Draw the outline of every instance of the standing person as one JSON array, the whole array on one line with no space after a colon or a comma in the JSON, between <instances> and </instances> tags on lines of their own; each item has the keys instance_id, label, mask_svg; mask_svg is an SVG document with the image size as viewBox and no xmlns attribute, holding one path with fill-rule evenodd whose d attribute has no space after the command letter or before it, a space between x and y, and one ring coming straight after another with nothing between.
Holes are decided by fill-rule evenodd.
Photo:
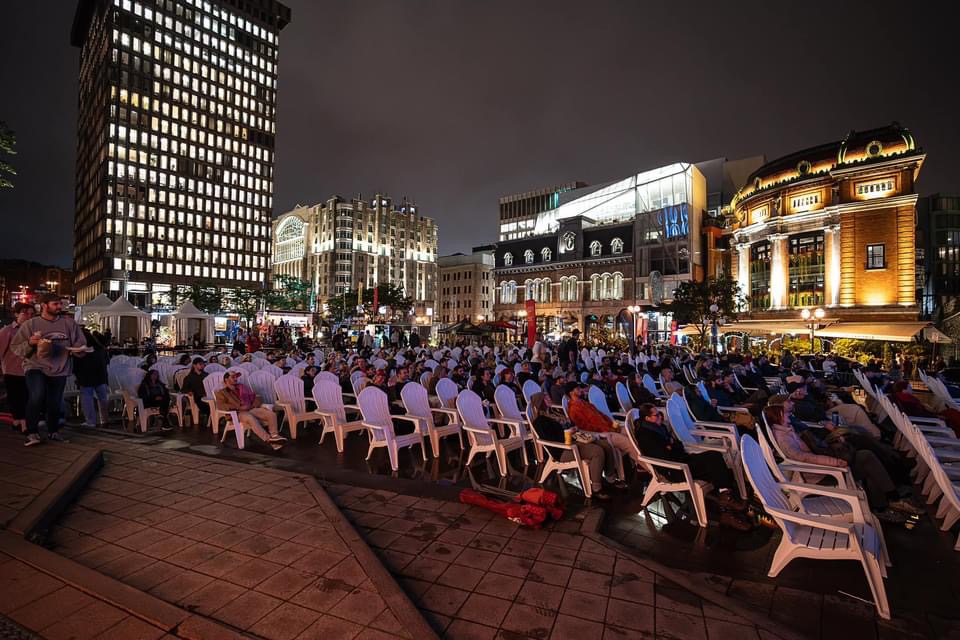
<instances>
[{"instance_id":1,"label":"standing person","mask_svg":"<svg viewBox=\"0 0 960 640\"><path fill-rule=\"evenodd\" d=\"M64 388L72 369L71 353L81 356L85 354L81 351L87 345L82 332L72 318L62 315L62 303L58 295L49 293L41 296L41 314L24 322L19 328L10 348L23 359L23 366L28 395L26 410L27 436L25 447L41 443L38 427L41 413L45 411L49 441L64 441L58 432Z\"/></svg>"},{"instance_id":2,"label":"standing person","mask_svg":"<svg viewBox=\"0 0 960 640\"><path fill-rule=\"evenodd\" d=\"M7 392L9 406L13 417L15 429L26 430L26 408L28 395L22 362L22 358L11 349L11 343L20 326L34 316L34 306L21 302L14 305L15 321L0 330L0 369L3 375L4 385Z\"/></svg>"},{"instance_id":3,"label":"standing person","mask_svg":"<svg viewBox=\"0 0 960 640\"><path fill-rule=\"evenodd\" d=\"M158 408L161 421L161 427L163 431L169 431L173 428L169 425L168 417L169 413L170 395L166 385L161 381L158 369L151 369L143 379L138 389L138 396L142 400L144 408Z\"/></svg>"},{"instance_id":4,"label":"standing person","mask_svg":"<svg viewBox=\"0 0 960 640\"><path fill-rule=\"evenodd\" d=\"M409 345L411 349L416 349L420 347L421 343L420 336L418 332L412 330L410 334Z\"/></svg>"},{"instance_id":5,"label":"standing person","mask_svg":"<svg viewBox=\"0 0 960 640\"><path fill-rule=\"evenodd\" d=\"M576 366L577 359L579 354L579 342L580 330L576 327L572 332L571 336L563 344L561 349L560 360L561 366L565 367L569 364Z\"/></svg>"},{"instance_id":6,"label":"standing person","mask_svg":"<svg viewBox=\"0 0 960 640\"><path fill-rule=\"evenodd\" d=\"M93 351L74 363L74 370L76 381L81 393L81 405L84 418L83 427L92 427L105 426L108 421L109 408L108 399L109 395L107 366L108 362L107 353L104 345L85 326L82 330L88 346L92 347ZM95 406L95 398L99 407Z\"/></svg>"},{"instance_id":7,"label":"standing person","mask_svg":"<svg viewBox=\"0 0 960 640\"><path fill-rule=\"evenodd\" d=\"M536 333L536 339L532 347L530 360L532 373L535 376L539 376L539 373L545 361L546 355L546 347L543 341L543 332L538 330Z\"/></svg>"}]
</instances>

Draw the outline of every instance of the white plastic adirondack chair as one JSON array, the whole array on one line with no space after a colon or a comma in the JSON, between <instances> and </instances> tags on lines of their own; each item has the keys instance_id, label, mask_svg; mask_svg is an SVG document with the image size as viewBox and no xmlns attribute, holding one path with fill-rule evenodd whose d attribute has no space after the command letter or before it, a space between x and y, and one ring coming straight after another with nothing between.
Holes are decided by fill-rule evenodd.
<instances>
[{"instance_id":1,"label":"white plastic adirondack chair","mask_svg":"<svg viewBox=\"0 0 960 640\"><path fill-rule=\"evenodd\" d=\"M543 392L543 388L534 379L529 379L524 382L521 389L526 406L528 407L534 394Z\"/></svg>"},{"instance_id":2,"label":"white plastic adirondack chair","mask_svg":"<svg viewBox=\"0 0 960 640\"><path fill-rule=\"evenodd\" d=\"M436 360L432 359L427 359L425 362L425 367L429 368L432 371L436 369L439 365L439 364Z\"/></svg>"},{"instance_id":3,"label":"white plastic adirondack chair","mask_svg":"<svg viewBox=\"0 0 960 640\"><path fill-rule=\"evenodd\" d=\"M155 407L145 408L142 400L138 395L139 387L146 374L141 368L129 367L118 372L126 413L127 420L132 422L136 420L141 432L146 433L150 417L159 415L159 409Z\"/></svg>"},{"instance_id":4,"label":"white plastic adirondack chair","mask_svg":"<svg viewBox=\"0 0 960 640\"><path fill-rule=\"evenodd\" d=\"M320 439L321 445L327 433L333 433L336 441L337 451L342 453L344 449L344 438L351 432L368 430L362 420L348 420L346 413L347 406L343 402L343 398L339 384L324 380L319 380L313 387L312 394L317 407L316 412L323 421L323 429ZM359 411L358 407L350 405L352 411Z\"/></svg>"},{"instance_id":5,"label":"white plastic adirondack chair","mask_svg":"<svg viewBox=\"0 0 960 640\"><path fill-rule=\"evenodd\" d=\"M370 446L367 457L367 461L372 456L374 449L382 447L387 447L392 471L398 471L398 453L400 448L409 447L419 444L424 461L427 459L425 445L422 433L419 429L419 421L412 417L401 415L390 415L388 397L382 390L373 386L368 386L358 395L358 404L363 417L363 424L368 430L370 438ZM397 436L394 430L392 419L400 419L412 422L415 428L413 433Z\"/></svg>"},{"instance_id":6,"label":"white plastic adirondack chair","mask_svg":"<svg viewBox=\"0 0 960 640\"><path fill-rule=\"evenodd\" d=\"M419 378L419 382L422 386L426 387L427 384L432 374L432 371L424 371Z\"/></svg>"},{"instance_id":7,"label":"white plastic adirondack chair","mask_svg":"<svg viewBox=\"0 0 960 640\"><path fill-rule=\"evenodd\" d=\"M662 494L684 492L689 494L697 522L700 527L708 527L708 522L704 496L714 488L710 483L694 479L687 464L659 459L643 455L634 437L639 411L635 409L629 412L626 419L626 432L632 444L639 454L640 465L651 476L643 497L642 508L646 508L655 498ZM668 470L679 472L683 476L682 480L672 480L664 472Z\"/></svg>"},{"instance_id":8,"label":"white plastic adirondack chair","mask_svg":"<svg viewBox=\"0 0 960 640\"><path fill-rule=\"evenodd\" d=\"M757 442L745 434L741 440L741 448L747 476L766 511L784 532L774 556L768 575L775 578L794 558L807 558L821 560L854 560L861 563L879 615L885 619L891 618L883 581L884 569L880 538L876 529L865 518L858 493L814 485L777 482L767 465ZM846 501L852 511L853 523L830 517L813 515L804 511L802 503L796 508L784 494L796 493L801 496L820 495Z\"/></svg>"},{"instance_id":9,"label":"white plastic adirondack chair","mask_svg":"<svg viewBox=\"0 0 960 640\"><path fill-rule=\"evenodd\" d=\"M264 371L269 373L276 379L284 375L282 369L278 366L269 362L260 368L261 371Z\"/></svg>"},{"instance_id":10,"label":"white plastic adirondack chair","mask_svg":"<svg viewBox=\"0 0 960 640\"><path fill-rule=\"evenodd\" d=\"M623 414L626 415L634 408L634 401L626 385L618 381L615 387L616 395Z\"/></svg>"},{"instance_id":11,"label":"white plastic adirondack chair","mask_svg":"<svg viewBox=\"0 0 960 640\"><path fill-rule=\"evenodd\" d=\"M243 371L247 376L255 371L259 370L259 366L250 362L243 362L234 366Z\"/></svg>"},{"instance_id":12,"label":"white plastic adirondack chair","mask_svg":"<svg viewBox=\"0 0 960 640\"><path fill-rule=\"evenodd\" d=\"M648 372L642 375L642 383L647 390L657 398L662 399L666 399L666 394L662 389L658 388L654 380Z\"/></svg>"},{"instance_id":13,"label":"white plastic adirondack chair","mask_svg":"<svg viewBox=\"0 0 960 640\"><path fill-rule=\"evenodd\" d=\"M599 388L594 385L590 385L588 392L588 401L603 413L612 419L617 420L624 420L627 414L623 412L613 412L609 409L605 395Z\"/></svg>"},{"instance_id":14,"label":"white plastic adirondack chair","mask_svg":"<svg viewBox=\"0 0 960 640\"><path fill-rule=\"evenodd\" d=\"M580 458L579 450L576 443L568 444L541 439L537 434L533 426L536 415L535 407L528 401L525 413L526 419L532 433L537 450L541 452L541 468L538 483L542 485L551 474L556 473L561 478L563 471L573 471L578 474L584 495L589 499L592 495L592 484L587 463ZM562 460L566 453L570 453L570 460Z\"/></svg>"},{"instance_id":15,"label":"white plastic adirondack chair","mask_svg":"<svg viewBox=\"0 0 960 640\"><path fill-rule=\"evenodd\" d=\"M463 430L467 433L467 437L471 447L466 464L470 465L475 455L483 452L488 458L491 452L496 455L500 474L506 477L508 472L507 459L507 452L520 448L522 454L524 465L528 464L524 443L519 432L516 422L511 420L487 419L484 413L481 398L474 392L468 389L459 393L456 401L457 409L463 421ZM504 438L499 438L494 429L490 427L489 422L500 422L509 426L510 430L510 435Z\"/></svg>"},{"instance_id":16,"label":"white plastic adirondack chair","mask_svg":"<svg viewBox=\"0 0 960 640\"><path fill-rule=\"evenodd\" d=\"M297 374L289 374L280 377L273 382L277 397L276 407L284 412L280 428L286 423L290 425L291 439L297 439L297 427L301 422L307 423L320 417L314 412L306 409L303 380Z\"/></svg>"},{"instance_id":17,"label":"white plastic adirondack chair","mask_svg":"<svg viewBox=\"0 0 960 640\"><path fill-rule=\"evenodd\" d=\"M173 373L174 383L171 387L171 403L170 407L171 411L177 418L178 424L182 429L185 425L186 412L189 408L191 418L191 422L194 426L199 425L199 408L195 401L192 393L182 392L173 392L173 388L181 388L186 377L191 371L191 367L181 367Z\"/></svg>"},{"instance_id":18,"label":"white plastic adirondack chair","mask_svg":"<svg viewBox=\"0 0 960 640\"><path fill-rule=\"evenodd\" d=\"M221 442L225 441L228 432L233 431L236 435L238 448L243 449L245 444L245 432L239 420L237 412L222 409L218 406L215 393L224 387L222 374L207 375L203 380L203 384L205 392L205 398L210 410L210 417L213 433L219 434L221 420L226 419L227 423L222 434Z\"/></svg>"},{"instance_id":19,"label":"white plastic adirondack chair","mask_svg":"<svg viewBox=\"0 0 960 640\"><path fill-rule=\"evenodd\" d=\"M443 408L457 410L456 401L459 391L456 384L448 378L441 378L438 382L436 387L437 395Z\"/></svg>"},{"instance_id":20,"label":"white plastic adirondack chair","mask_svg":"<svg viewBox=\"0 0 960 640\"><path fill-rule=\"evenodd\" d=\"M408 416L419 421L418 430L422 433L426 432L431 441L433 457L437 458L440 454L440 438L451 435L457 435L461 448L463 449L462 426L459 422L459 415L456 410L430 406L427 391L422 385L415 383L408 383L401 389L401 397ZM433 414L447 415L448 421L446 425L436 426Z\"/></svg>"},{"instance_id":21,"label":"white plastic adirondack chair","mask_svg":"<svg viewBox=\"0 0 960 640\"><path fill-rule=\"evenodd\" d=\"M543 452L540 448L538 442L534 437L532 423L527 424L525 416L521 411L518 405L516 395L510 388L501 385L495 389L494 400L501 418L507 420L511 420L517 423L518 427L518 432L524 441L532 441L534 444L535 455L538 462L543 462Z\"/></svg>"},{"instance_id":22,"label":"white plastic adirondack chair","mask_svg":"<svg viewBox=\"0 0 960 640\"><path fill-rule=\"evenodd\" d=\"M222 373L227 371L227 368L220 364L216 363L206 364L204 371L209 374Z\"/></svg>"},{"instance_id":23,"label":"white plastic adirondack chair","mask_svg":"<svg viewBox=\"0 0 960 640\"><path fill-rule=\"evenodd\" d=\"M276 402L276 392L274 386L275 379L271 373L263 370L258 370L248 375L245 382L254 392L260 399L264 406L271 409Z\"/></svg>"},{"instance_id":24,"label":"white plastic adirondack chair","mask_svg":"<svg viewBox=\"0 0 960 640\"><path fill-rule=\"evenodd\" d=\"M746 499L747 496L737 441L739 436L734 424L704 421L695 421L687 409L683 399L674 394L667 402L667 419L674 433L688 451L692 453L700 451L717 451L722 452L727 465L732 471L737 483L741 498Z\"/></svg>"},{"instance_id":25,"label":"white plastic adirondack chair","mask_svg":"<svg viewBox=\"0 0 960 640\"><path fill-rule=\"evenodd\" d=\"M333 383L339 387L340 381L339 377L335 374L329 371L319 371L316 377L316 381L324 380Z\"/></svg>"}]
</instances>

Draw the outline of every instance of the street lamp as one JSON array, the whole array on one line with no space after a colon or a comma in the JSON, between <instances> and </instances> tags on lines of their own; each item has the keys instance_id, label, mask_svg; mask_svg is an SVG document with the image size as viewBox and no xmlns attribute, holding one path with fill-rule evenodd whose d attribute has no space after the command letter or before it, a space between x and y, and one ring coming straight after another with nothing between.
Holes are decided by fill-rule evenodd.
<instances>
[{"instance_id":1,"label":"street lamp","mask_svg":"<svg viewBox=\"0 0 960 640\"><path fill-rule=\"evenodd\" d=\"M641 307L638 305L631 305L626 308L631 314L633 327L632 331L631 344L636 345L637 329L637 325L636 318L637 314L641 311Z\"/></svg>"},{"instance_id":2,"label":"street lamp","mask_svg":"<svg viewBox=\"0 0 960 640\"><path fill-rule=\"evenodd\" d=\"M711 342L715 355L718 350L718 343L719 339L718 332L718 325L719 321L718 317L719 311L719 307L716 303L712 303L709 308L711 319Z\"/></svg>"},{"instance_id":3,"label":"street lamp","mask_svg":"<svg viewBox=\"0 0 960 640\"><path fill-rule=\"evenodd\" d=\"M807 326L810 330L810 339L811 353L815 353L815 331L819 326L819 322L825 317L825 311L821 308L818 307L812 312L807 308L802 309L801 316Z\"/></svg>"}]
</instances>

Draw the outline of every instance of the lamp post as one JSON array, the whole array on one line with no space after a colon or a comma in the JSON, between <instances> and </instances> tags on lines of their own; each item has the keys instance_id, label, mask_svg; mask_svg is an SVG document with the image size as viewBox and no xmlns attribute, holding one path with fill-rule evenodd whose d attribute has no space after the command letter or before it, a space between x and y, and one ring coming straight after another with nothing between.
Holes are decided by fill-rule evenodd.
<instances>
[{"instance_id":1,"label":"lamp post","mask_svg":"<svg viewBox=\"0 0 960 640\"><path fill-rule=\"evenodd\" d=\"M801 316L804 321L810 330L810 345L812 355L815 351L815 331L819 326L819 322L825 317L825 311L821 308L818 307L812 312L807 308L802 309Z\"/></svg>"},{"instance_id":2,"label":"lamp post","mask_svg":"<svg viewBox=\"0 0 960 640\"><path fill-rule=\"evenodd\" d=\"M638 305L631 305L626 308L631 314L633 327L632 332L632 336L630 341L631 345L636 346L637 330L637 323L636 318L637 314L641 311L641 307Z\"/></svg>"},{"instance_id":3,"label":"lamp post","mask_svg":"<svg viewBox=\"0 0 960 640\"><path fill-rule=\"evenodd\" d=\"M716 303L712 303L709 308L711 323L711 344L715 355L718 350L718 320L719 308Z\"/></svg>"}]
</instances>

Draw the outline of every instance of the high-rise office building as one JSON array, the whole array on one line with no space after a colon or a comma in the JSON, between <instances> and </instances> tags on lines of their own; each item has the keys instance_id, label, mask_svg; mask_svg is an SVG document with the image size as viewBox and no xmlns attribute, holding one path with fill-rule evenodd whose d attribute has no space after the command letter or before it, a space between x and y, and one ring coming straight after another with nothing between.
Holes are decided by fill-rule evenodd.
<instances>
[{"instance_id":1,"label":"high-rise office building","mask_svg":"<svg viewBox=\"0 0 960 640\"><path fill-rule=\"evenodd\" d=\"M349 200L336 196L312 206L300 206L279 216L274 222L273 274L293 276L311 282L319 302L323 303L346 292L387 283L400 287L420 307L432 309L436 299L437 250L438 228L433 220L420 214L416 205L404 199L397 204L388 196L379 194L368 200L359 197Z\"/></svg>"},{"instance_id":2,"label":"high-rise office building","mask_svg":"<svg viewBox=\"0 0 960 640\"><path fill-rule=\"evenodd\" d=\"M265 285L269 274L279 32L290 20L290 9L273 0L79 0L70 41L80 49L79 105L74 237L74 265L78 303L84 303L104 291L113 297L126 296L140 306L160 304L171 287L212 280L224 287Z\"/></svg>"}]
</instances>

